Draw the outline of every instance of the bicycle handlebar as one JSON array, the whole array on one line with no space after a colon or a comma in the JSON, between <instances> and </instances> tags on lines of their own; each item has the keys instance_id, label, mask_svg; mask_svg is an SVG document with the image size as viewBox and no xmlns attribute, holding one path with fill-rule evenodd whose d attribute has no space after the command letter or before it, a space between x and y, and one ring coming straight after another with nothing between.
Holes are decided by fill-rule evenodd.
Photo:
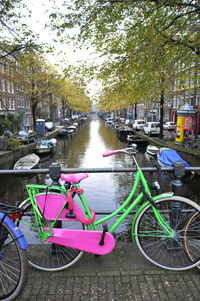
<instances>
[{"instance_id":1,"label":"bicycle handlebar","mask_svg":"<svg viewBox=\"0 0 200 301\"><path fill-rule=\"evenodd\" d=\"M115 150L108 152L104 153L103 156L103 157L107 157L121 152L128 151L128 148L123 149Z\"/></svg>"},{"instance_id":2,"label":"bicycle handlebar","mask_svg":"<svg viewBox=\"0 0 200 301\"><path fill-rule=\"evenodd\" d=\"M128 151L132 151L136 153L137 151L134 146L132 147L131 147L123 149L115 150L108 152L107 152L102 155L103 157L107 157L118 153L122 153L124 152L129 154L132 155L132 153L128 153Z\"/></svg>"}]
</instances>

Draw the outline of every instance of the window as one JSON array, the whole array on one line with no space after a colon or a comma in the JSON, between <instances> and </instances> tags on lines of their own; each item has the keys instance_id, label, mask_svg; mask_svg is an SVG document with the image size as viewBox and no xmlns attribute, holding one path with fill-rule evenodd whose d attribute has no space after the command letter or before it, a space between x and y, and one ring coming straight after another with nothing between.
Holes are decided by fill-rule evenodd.
<instances>
[{"instance_id":1,"label":"window","mask_svg":"<svg viewBox=\"0 0 200 301\"><path fill-rule=\"evenodd\" d=\"M11 102L11 98L9 96L8 101L8 109L11 110L11 104L12 106Z\"/></svg>"},{"instance_id":2,"label":"window","mask_svg":"<svg viewBox=\"0 0 200 301\"><path fill-rule=\"evenodd\" d=\"M11 82L11 91L9 92L14 93L14 82Z\"/></svg>"},{"instance_id":3,"label":"window","mask_svg":"<svg viewBox=\"0 0 200 301\"><path fill-rule=\"evenodd\" d=\"M4 92L6 92L5 78L2 78L1 83L3 93Z\"/></svg>"},{"instance_id":4,"label":"window","mask_svg":"<svg viewBox=\"0 0 200 301\"><path fill-rule=\"evenodd\" d=\"M11 107L12 110L15 110L15 100L16 99L12 98L12 102Z\"/></svg>"},{"instance_id":5,"label":"window","mask_svg":"<svg viewBox=\"0 0 200 301\"><path fill-rule=\"evenodd\" d=\"M10 81L7 81L7 92L10 92Z\"/></svg>"}]
</instances>

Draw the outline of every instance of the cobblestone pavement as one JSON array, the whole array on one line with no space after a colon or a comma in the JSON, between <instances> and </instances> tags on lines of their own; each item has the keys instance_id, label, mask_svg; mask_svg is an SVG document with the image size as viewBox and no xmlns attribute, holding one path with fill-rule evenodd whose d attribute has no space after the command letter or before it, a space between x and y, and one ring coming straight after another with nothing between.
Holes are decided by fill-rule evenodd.
<instances>
[{"instance_id":1,"label":"cobblestone pavement","mask_svg":"<svg viewBox=\"0 0 200 301\"><path fill-rule=\"evenodd\" d=\"M183 272L175 272L164 270L153 265L146 260L132 243L117 243L113 252L105 256L96 257L91 254L85 254L75 265L68 269L60 272L53 273L38 271L34 269L30 268L29 279L25 289L22 294L18 299L22 301L60 301L64 300L68 301L119 301L145 301L156 300L179 301L177 300L193 301L200 300L200 273L194 269Z\"/></svg>"}]
</instances>

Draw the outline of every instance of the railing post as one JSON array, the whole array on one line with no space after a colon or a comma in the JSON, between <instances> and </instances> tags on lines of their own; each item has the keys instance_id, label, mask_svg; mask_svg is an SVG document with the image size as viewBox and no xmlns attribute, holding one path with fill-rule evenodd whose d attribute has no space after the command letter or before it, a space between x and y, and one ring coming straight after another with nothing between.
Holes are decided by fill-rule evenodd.
<instances>
[{"instance_id":1,"label":"railing post","mask_svg":"<svg viewBox=\"0 0 200 301\"><path fill-rule=\"evenodd\" d=\"M59 184L59 180L61 172L61 168L60 164L55 162L56 163L51 163L49 167L49 175L52 180L53 181L52 186L58 186Z\"/></svg>"},{"instance_id":2,"label":"railing post","mask_svg":"<svg viewBox=\"0 0 200 301\"><path fill-rule=\"evenodd\" d=\"M179 196L180 195L183 184L182 182L182 178L185 174L185 166L182 162L178 161L176 161L172 164L174 168L174 180L172 182L172 189L175 195Z\"/></svg>"},{"instance_id":3,"label":"railing post","mask_svg":"<svg viewBox=\"0 0 200 301\"><path fill-rule=\"evenodd\" d=\"M172 189L175 195L176 196L180 196L183 184L181 179L185 174L185 166L182 162L178 161L176 161L173 163L174 171L174 179L172 182ZM171 219L171 224L172 228L176 228L177 225L179 221L181 213L180 203L179 202L175 200L172 204ZM169 250L170 249L174 249L179 250L180 246L178 241L176 239L172 239Z\"/></svg>"}]
</instances>

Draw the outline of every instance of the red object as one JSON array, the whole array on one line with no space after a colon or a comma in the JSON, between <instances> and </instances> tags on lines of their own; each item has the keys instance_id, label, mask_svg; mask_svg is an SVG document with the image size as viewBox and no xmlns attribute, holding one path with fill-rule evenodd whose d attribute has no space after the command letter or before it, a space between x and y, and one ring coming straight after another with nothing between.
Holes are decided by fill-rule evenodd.
<instances>
[{"instance_id":1,"label":"red object","mask_svg":"<svg viewBox=\"0 0 200 301\"><path fill-rule=\"evenodd\" d=\"M93 223L95 219L95 214L93 210L89 208L90 211L92 215L92 218L88 220L83 219L80 217L76 215L76 219L83 223L83 224L87 225Z\"/></svg>"},{"instance_id":2,"label":"red object","mask_svg":"<svg viewBox=\"0 0 200 301\"><path fill-rule=\"evenodd\" d=\"M76 189L74 186L73 188L72 186L71 191L75 192L79 194L83 194L83 189Z\"/></svg>"},{"instance_id":3,"label":"red object","mask_svg":"<svg viewBox=\"0 0 200 301\"><path fill-rule=\"evenodd\" d=\"M193 128L193 118L191 115L190 117L188 116L189 117L184 117L184 130L192 130Z\"/></svg>"},{"instance_id":4,"label":"red object","mask_svg":"<svg viewBox=\"0 0 200 301\"><path fill-rule=\"evenodd\" d=\"M11 214L10 217L11 220L15 220L21 217L22 215L20 211L18 214Z\"/></svg>"},{"instance_id":5,"label":"red object","mask_svg":"<svg viewBox=\"0 0 200 301\"><path fill-rule=\"evenodd\" d=\"M71 190L69 190L68 193L68 199L69 209L72 210L73 210L73 202Z\"/></svg>"}]
</instances>

